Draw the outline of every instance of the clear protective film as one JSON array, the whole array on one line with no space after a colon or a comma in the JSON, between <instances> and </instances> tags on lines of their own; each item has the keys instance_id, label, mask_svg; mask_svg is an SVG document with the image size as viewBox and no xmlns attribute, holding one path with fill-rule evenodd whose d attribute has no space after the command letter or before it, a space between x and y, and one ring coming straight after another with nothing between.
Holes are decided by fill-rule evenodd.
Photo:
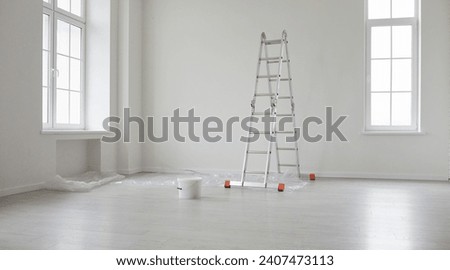
<instances>
[{"instance_id":1,"label":"clear protective film","mask_svg":"<svg viewBox=\"0 0 450 270\"><path fill-rule=\"evenodd\" d=\"M241 173L214 172L204 173L189 170L187 171L176 173L143 173L134 175L116 183L118 184L127 185L165 187L177 187L177 178L189 176L202 178L202 186L207 187L221 187L223 188L225 180L240 181ZM268 189L272 189L277 190L278 184L283 182L285 185L285 191L290 192L299 190L305 187L308 183L307 181L299 179L296 173L288 171L288 172L282 174L272 173L268 175ZM245 181L252 182L263 182L263 176L247 176Z\"/></svg>"},{"instance_id":2,"label":"clear protective film","mask_svg":"<svg viewBox=\"0 0 450 270\"><path fill-rule=\"evenodd\" d=\"M77 192L86 192L98 187L102 186L111 182L123 180L125 177L121 175L113 173L100 173L91 171L85 173L78 176L70 177L63 177L58 175L53 179L45 183L44 188L50 190L64 191Z\"/></svg>"}]
</instances>

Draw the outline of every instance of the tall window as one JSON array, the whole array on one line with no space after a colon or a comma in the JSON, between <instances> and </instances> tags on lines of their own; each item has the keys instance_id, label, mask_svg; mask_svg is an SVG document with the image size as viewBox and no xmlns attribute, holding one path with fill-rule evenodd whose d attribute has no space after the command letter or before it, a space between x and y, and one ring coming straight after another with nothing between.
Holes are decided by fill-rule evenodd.
<instances>
[{"instance_id":1,"label":"tall window","mask_svg":"<svg viewBox=\"0 0 450 270\"><path fill-rule=\"evenodd\" d=\"M419 131L419 61L419 0L366 0L366 105L366 131Z\"/></svg>"},{"instance_id":2,"label":"tall window","mask_svg":"<svg viewBox=\"0 0 450 270\"><path fill-rule=\"evenodd\" d=\"M43 79L43 98L42 102L43 106L43 116L42 114L43 126L46 129L84 129L84 98L85 94L84 79L84 43L85 29L84 0L43 0Z\"/></svg>"}]
</instances>

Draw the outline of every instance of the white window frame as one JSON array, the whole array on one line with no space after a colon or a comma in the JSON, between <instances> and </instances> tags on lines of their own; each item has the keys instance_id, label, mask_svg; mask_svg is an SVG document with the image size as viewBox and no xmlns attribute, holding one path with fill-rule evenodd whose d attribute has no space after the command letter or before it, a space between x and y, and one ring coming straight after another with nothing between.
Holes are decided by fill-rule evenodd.
<instances>
[{"instance_id":1,"label":"white window frame","mask_svg":"<svg viewBox=\"0 0 450 270\"><path fill-rule=\"evenodd\" d=\"M85 77L86 69L85 65L86 63L85 38L86 34L85 5L85 0L81 0L81 17L61 9L57 7L57 0L50 0L50 4L43 1L43 14L48 15L49 17L49 43L48 88L48 95L47 108L43 108L43 110L47 109L48 123L43 123L42 126L44 130L81 130L85 129L86 88ZM57 21L60 20L80 28L81 30L81 52L80 57L81 65L80 100L80 124L58 124L56 121L56 81L57 77L56 60L57 53L56 50L57 46L56 45L57 39L55 38L57 30Z\"/></svg>"},{"instance_id":2,"label":"white window frame","mask_svg":"<svg viewBox=\"0 0 450 270\"><path fill-rule=\"evenodd\" d=\"M421 132L420 119L420 74L419 70L420 62L420 0L415 0L415 12L414 17L408 18L371 19L368 18L368 14L369 0L365 0L365 26L366 30L365 45L365 126L365 132ZM412 56L411 54L412 68L411 101L411 125L407 126L387 125L389 126L372 125L371 122L371 40L371 33L372 27L389 26L406 26L404 25L412 26ZM390 95L391 109L390 114L391 122L392 124L392 93L402 93L401 91L397 92L393 92L390 88ZM392 57L392 29L391 32L391 58L386 58L386 60L401 59ZM391 62L391 86L392 84L392 60ZM392 13L392 0L391 2L391 15Z\"/></svg>"}]
</instances>

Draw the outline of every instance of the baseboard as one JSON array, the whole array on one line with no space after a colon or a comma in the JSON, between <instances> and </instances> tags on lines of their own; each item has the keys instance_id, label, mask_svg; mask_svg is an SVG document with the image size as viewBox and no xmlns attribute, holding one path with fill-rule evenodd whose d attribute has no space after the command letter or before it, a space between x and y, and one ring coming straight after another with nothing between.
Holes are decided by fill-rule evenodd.
<instances>
[{"instance_id":1,"label":"baseboard","mask_svg":"<svg viewBox=\"0 0 450 270\"><path fill-rule=\"evenodd\" d=\"M398 180L411 180L418 181L416 180L445 181L449 181L448 176L433 175L413 174L374 173L344 172L318 172L310 171L315 173L317 178L326 178L337 179L341 178L352 179L367 179ZM195 173L195 172L204 174L213 173L223 173L240 174L241 171L220 170L200 169L178 169L159 167L147 167L142 170L143 172L160 173L171 173L175 174L188 173ZM301 178L304 179L308 179L310 173L302 173ZM307 169L302 171L308 171Z\"/></svg>"},{"instance_id":2,"label":"baseboard","mask_svg":"<svg viewBox=\"0 0 450 270\"><path fill-rule=\"evenodd\" d=\"M38 183L40 184L29 185L17 187L2 189L0 191L0 197L3 197L17 194L35 191L43 189L44 185L44 183Z\"/></svg>"},{"instance_id":3,"label":"baseboard","mask_svg":"<svg viewBox=\"0 0 450 270\"><path fill-rule=\"evenodd\" d=\"M339 178L362 179L372 179L395 180L408 180L421 181L425 180L434 181L448 181L448 176L431 175L417 174L408 174L378 173L365 173L343 172L319 172L315 174L317 177L330 178Z\"/></svg>"},{"instance_id":4,"label":"baseboard","mask_svg":"<svg viewBox=\"0 0 450 270\"><path fill-rule=\"evenodd\" d=\"M114 174L118 174L120 173L116 170L103 170L99 173L106 174L111 174L116 173Z\"/></svg>"},{"instance_id":5,"label":"baseboard","mask_svg":"<svg viewBox=\"0 0 450 270\"><path fill-rule=\"evenodd\" d=\"M213 171L211 170L204 170L184 169L176 169L172 168L156 167L147 167L143 169L143 172L150 173L159 173L178 174L197 173L209 173ZM213 172L220 172L217 170ZM226 172L231 172L229 171L223 171Z\"/></svg>"},{"instance_id":6,"label":"baseboard","mask_svg":"<svg viewBox=\"0 0 450 270\"><path fill-rule=\"evenodd\" d=\"M141 168L135 168L133 169L118 169L117 172L119 174L126 175L130 175L143 172L145 171Z\"/></svg>"}]
</instances>

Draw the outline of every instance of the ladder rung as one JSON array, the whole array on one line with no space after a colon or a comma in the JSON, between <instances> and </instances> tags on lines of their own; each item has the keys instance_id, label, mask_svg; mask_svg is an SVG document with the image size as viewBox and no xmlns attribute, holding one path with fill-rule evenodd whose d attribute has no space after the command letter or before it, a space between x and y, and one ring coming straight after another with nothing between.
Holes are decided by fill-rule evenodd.
<instances>
[{"instance_id":1,"label":"ladder rung","mask_svg":"<svg viewBox=\"0 0 450 270\"><path fill-rule=\"evenodd\" d=\"M294 131L278 131L275 133L282 134L293 134L296 132Z\"/></svg>"},{"instance_id":2,"label":"ladder rung","mask_svg":"<svg viewBox=\"0 0 450 270\"><path fill-rule=\"evenodd\" d=\"M260 58L260 61L273 61L276 60L277 61L281 58L277 57L268 57L264 58Z\"/></svg>"},{"instance_id":3,"label":"ladder rung","mask_svg":"<svg viewBox=\"0 0 450 270\"><path fill-rule=\"evenodd\" d=\"M277 148L277 150L286 151L294 151L298 149L296 148L286 148L281 147Z\"/></svg>"},{"instance_id":4,"label":"ladder rung","mask_svg":"<svg viewBox=\"0 0 450 270\"><path fill-rule=\"evenodd\" d=\"M254 182L250 182L246 181L243 183L240 181L231 181L230 184L232 186L237 186L254 187L265 187L267 186L263 183Z\"/></svg>"},{"instance_id":5,"label":"ladder rung","mask_svg":"<svg viewBox=\"0 0 450 270\"><path fill-rule=\"evenodd\" d=\"M267 63L272 64L278 63L280 62L280 58L278 57L268 57L264 58L260 58L260 61L267 61ZM281 60L283 63L290 62L290 60L285 59L281 58Z\"/></svg>"},{"instance_id":6,"label":"ladder rung","mask_svg":"<svg viewBox=\"0 0 450 270\"><path fill-rule=\"evenodd\" d=\"M262 116L267 114L264 112L255 112L254 111L253 116ZM273 116L275 115L271 115L270 113L266 115Z\"/></svg>"},{"instance_id":7,"label":"ladder rung","mask_svg":"<svg viewBox=\"0 0 450 270\"><path fill-rule=\"evenodd\" d=\"M265 172L261 171L251 171L249 172L245 172L245 174L256 175L265 175Z\"/></svg>"},{"instance_id":8,"label":"ladder rung","mask_svg":"<svg viewBox=\"0 0 450 270\"><path fill-rule=\"evenodd\" d=\"M278 99L293 99L293 97L291 96L279 96Z\"/></svg>"},{"instance_id":9,"label":"ladder rung","mask_svg":"<svg viewBox=\"0 0 450 270\"><path fill-rule=\"evenodd\" d=\"M244 184L240 181L230 181L230 185L233 186L241 186Z\"/></svg>"},{"instance_id":10,"label":"ladder rung","mask_svg":"<svg viewBox=\"0 0 450 270\"><path fill-rule=\"evenodd\" d=\"M262 151L250 150L246 152L249 154L266 154L269 152L265 151ZM269 153L271 153L270 151Z\"/></svg>"},{"instance_id":11,"label":"ladder rung","mask_svg":"<svg viewBox=\"0 0 450 270\"><path fill-rule=\"evenodd\" d=\"M266 40L265 43L267 45L272 45L281 44L282 40L281 39L279 40Z\"/></svg>"},{"instance_id":12,"label":"ladder rung","mask_svg":"<svg viewBox=\"0 0 450 270\"><path fill-rule=\"evenodd\" d=\"M277 78L280 76L276 75L260 75L256 77L259 79L268 78Z\"/></svg>"},{"instance_id":13,"label":"ladder rung","mask_svg":"<svg viewBox=\"0 0 450 270\"><path fill-rule=\"evenodd\" d=\"M254 95L258 97L274 96L276 94L264 93L258 93L256 94Z\"/></svg>"},{"instance_id":14,"label":"ladder rung","mask_svg":"<svg viewBox=\"0 0 450 270\"><path fill-rule=\"evenodd\" d=\"M246 187L260 187L265 188L266 186L267 185L263 183L253 182L248 182L246 181L243 186Z\"/></svg>"},{"instance_id":15,"label":"ladder rung","mask_svg":"<svg viewBox=\"0 0 450 270\"><path fill-rule=\"evenodd\" d=\"M293 79L289 78L281 78L280 81L290 81ZM278 81L278 77L277 79L269 79L269 81L273 82L274 81Z\"/></svg>"},{"instance_id":16,"label":"ladder rung","mask_svg":"<svg viewBox=\"0 0 450 270\"><path fill-rule=\"evenodd\" d=\"M272 64L278 64L279 62L279 60L269 60L271 61L267 61L267 63ZM283 64L284 63L290 62L290 60L282 60Z\"/></svg>"},{"instance_id":17,"label":"ladder rung","mask_svg":"<svg viewBox=\"0 0 450 270\"><path fill-rule=\"evenodd\" d=\"M279 166L286 167L299 167L299 165L293 164L279 164Z\"/></svg>"},{"instance_id":18,"label":"ladder rung","mask_svg":"<svg viewBox=\"0 0 450 270\"><path fill-rule=\"evenodd\" d=\"M277 117L290 117L295 116L295 114L277 114Z\"/></svg>"}]
</instances>

